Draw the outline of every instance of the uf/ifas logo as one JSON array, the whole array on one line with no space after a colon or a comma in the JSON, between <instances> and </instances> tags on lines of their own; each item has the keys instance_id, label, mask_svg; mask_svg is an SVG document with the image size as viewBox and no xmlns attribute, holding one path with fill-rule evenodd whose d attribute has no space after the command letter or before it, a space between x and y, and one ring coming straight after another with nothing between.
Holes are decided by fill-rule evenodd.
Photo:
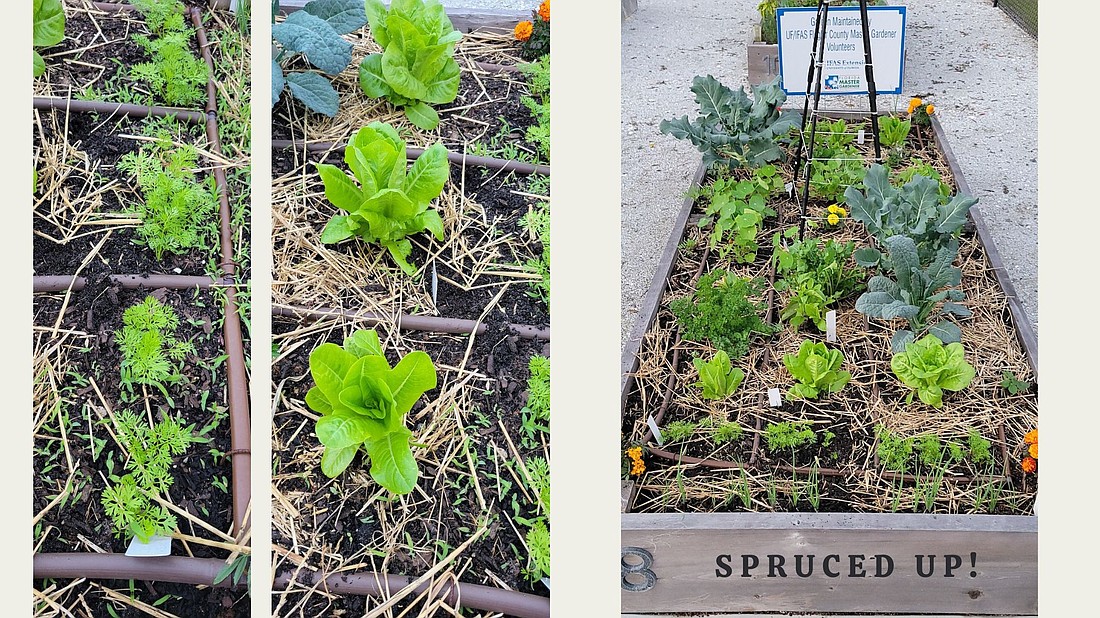
<instances>
[{"instance_id":1,"label":"uf/ifas logo","mask_svg":"<svg viewBox=\"0 0 1100 618\"><path fill-rule=\"evenodd\" d=\"M830 75L825 78L824 83L826 89L836 89L839 84L839 75Z\"/></svg>"}]
</instances>

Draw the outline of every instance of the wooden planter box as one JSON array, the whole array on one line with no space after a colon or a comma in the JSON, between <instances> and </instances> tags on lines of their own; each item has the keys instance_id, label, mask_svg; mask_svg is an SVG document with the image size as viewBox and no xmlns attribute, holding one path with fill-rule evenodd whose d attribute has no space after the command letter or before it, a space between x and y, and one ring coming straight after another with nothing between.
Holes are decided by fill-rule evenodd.
<instances>
[{"instance_id":1,"label":"wooden planter box","mask_svg":"<svg viewBox=\"0 0 1100 618\"><path fill-rule=\"evenodd\" d=\"M878 513L630 513L632 482L623 482L621 525L622 560L621 611L626 614L673 612L833 612L884 614L1038 615L1038 527L1035 515L966 515ZM653 327L694 202L688 197L679 214L622 357L621 412L625 416L639 363L638 353L645 334ZM1037 340L1030 322L1017 298L978 206L970 210L971 225L1008 300L1012 326L1037 379ZM936 117L931 118L937 147L948 164L960 192L972 195ZM701 165L691 186L700 185L706 171ZM863 114L836 114L846 119L861 119Z\"/></svg>"}]
</instances>

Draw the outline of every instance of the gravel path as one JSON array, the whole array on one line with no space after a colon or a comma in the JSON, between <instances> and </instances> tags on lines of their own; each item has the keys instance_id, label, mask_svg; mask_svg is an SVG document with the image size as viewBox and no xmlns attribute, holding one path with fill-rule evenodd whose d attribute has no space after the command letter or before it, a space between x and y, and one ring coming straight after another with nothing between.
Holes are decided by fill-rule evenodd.
<instances>
[{"instance_id":1,"label":"gravel path","mask_svg":"<svg viewBox=\"0 0 1100 618\"><path fill-rule=\"evenodd\" d=\"M959 0L951 4L926 0L892 2L907 6L905 93L922 95L934 104L964 174L987 221L1021 301L1037 330L1037 229L1038 71L1037 42L988 0ZM624 344L646 293L675 216L701 155L689 142L658 133L660 120L697 113L697 108L689 88L695 74L711 74L732 88L746 83L746 47L758 15L755 0L640 0L638 11L623 22L621 39L622 211L621 268L622 284L622 339ZM879 108L907 105L908 97L880 97ZM801 106L801 98L792 97L790 104ZM867 104L866 99L844 102Z\"/></svg>"}]
</instances>

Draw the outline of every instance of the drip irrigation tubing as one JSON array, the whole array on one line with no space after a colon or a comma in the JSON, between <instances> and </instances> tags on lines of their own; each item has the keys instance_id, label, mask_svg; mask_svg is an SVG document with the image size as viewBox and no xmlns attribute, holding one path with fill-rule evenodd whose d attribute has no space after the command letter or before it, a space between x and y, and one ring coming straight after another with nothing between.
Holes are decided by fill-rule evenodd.
<instances>
[{"instance_id":1,"label":"drip irrigation tubing","mask_svg":"<svg viewBox=\"0 0 1100 618\"><path fill-rule=\"evenodd\" d=\"M451 334L469 334L482 335L488 329L486 325L473 320L432 316L420 316L404 314L397 314L396 323L398 329ZM310 309L298 306L273 305L272 310L273 315L283 317L318 319L329 317L343 317L365 321L372 325L387 322L391 317L371 312L359 312L330 308ZM527 339L550 340L550 328L528 325L518 325L508 324L509 328L519 336Z\"/></svg>"},{"instance_id":2,"label":"drip irrigation tubing","mask_svg":"<svg viewBox=\"0 0 1100 618\"><path fill-rule=\"evenodd\" d=\"M195 124L205 121L206 115L199 111L177 108L96 101L88 101L57 97L34 97L33 102L34 109L45 110L55 110L71 112L98 113L109 115L119 114L130 117L174 117L179 120Z\"/></svg>"},{"instance_id":3,"label":"drip irrigation tubing","mask_svg":"<svg viewBox=\"0 0 1100 618\"><path fill-rule=\"evenodd\" d=\"M513 160L471 155L448 151L447 155L449 162L460 165L466 165L504 171L508 171L526 175L537 174L550 176L550 166L533 164ZM305 150L311 153L322 153L330 151L343 152L345 145L328 142L305 142L298 140L271 140L272 149L293 149L298 151ZM406 156L407 160L415 160L423 153L423 149L414 147L406 147Z\"/></svg>"},{"instance_id":4,"label":"drip irrigation tubing","mask_svg":"<svg viewBox=\"0 0 1100 618\"><path fill-rule=\"evenodd\" d=\"M550 598L482 585L464 583L436 582L432 600L442 599L453 608L463 607L499 613L518 618L550 618ZM302 572L298 574L295 584L313 586L322 585L326 591L345 594L380 596L402 589L416 581L413 577L367 572L330 574L326 576L311 572ZM272 589L285 590L291 585L291 573L285 572L274 578ZM416 587L414 594L425 594L433 582L425 582Z\"/></svg>"},{"instance_id":5,"label":"drip irrigation tubing","mask_svg":"<svg viewBox=\"0 0 1100 618\"><path fill-rule=\"evenodd\" d=\"M40 553L33 556L33 579L106 579L154 581L228 588L245 587L247 583L242 579L236 587L228 576L217 584L213 583L219 573L227 564L224 560L212 558L198 558L186 556L134 557L113 553L74 552L70 553Z\"/></svg>"},{"instance_id":6,"label":"drip irrigation tubing","mask_svg":"<svg viewBox=\"0 0 1100 618\"><path fill-rule=\"evenodd\" d=\"M505 65L493 63L474 61L473 65L477 68L488 73L521 73L520 69L516 66L512 65Z\"/></svg>"},{"instance_id":7,"label":"drip irrigation tubing","mask_svg":"<svg viewBox=\"0 0 1100 618\"><path fill-rule=\"evenodd\" d=\"M233 486L232 497L233 532L239 536L245 528L245 517L251 498L250 405L247 370L244 353L243 336L234 286L226 287L223 327L224 344L227 355L226 364L230 421L232 481ZM206 131L213 152L221 156L222 152L217 125L217 92L214 80L216 73L200 9L192 6L190 13L200 51L211 74L207 84ZM233 259L233 241L232 218L224 166L216 161L213 167L219 197L221 268L227 279L235 281L236 265Z\"/></svg>"},{"instance_id":8,"label":"drip irrigation tubing","mask_svg":"<svg viewBox=\"0 0 1100 618\"><path fill-rule=\"evenodd\" d=\"M141 288L152 289L164 288L177 289L220 287L222 282L216 281L207 276L163 275L116 274L107 276L108 281L113 285L128 289L137 289ZM82 276L60 275L56 276L33 276L33 293L58 292L69 290L81 292L87 285L87 278Z\"/></svg>"}]
</instances>

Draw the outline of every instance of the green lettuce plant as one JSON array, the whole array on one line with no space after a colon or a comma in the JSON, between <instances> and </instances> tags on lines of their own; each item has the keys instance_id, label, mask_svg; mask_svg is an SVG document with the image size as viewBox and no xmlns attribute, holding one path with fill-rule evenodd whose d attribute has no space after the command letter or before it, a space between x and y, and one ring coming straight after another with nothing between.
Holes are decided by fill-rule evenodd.
<instances>
[{"instance_id":1,"label":"green lettuce plant","mask_svg":"<svg viewBox=\"0 0 1100 618\"><path fill-rule=\"evenodd\" d=\"M422 394L436 387L437 381L436 369L429 356L421 351L409 352L392 369L384 354L376 330L360 330L345 339L343 347L328 342L315 348L309 356L310 372L316 384L306 394L306 405L321 415L316 424L316 433L324 448L321 464L322 472L330 478L336 477L348 467L360 447L364 447L371 460L370 476L383 487L396 494L408 494L417 483L418 469L410 447L411 432L404 424L404 418Z\"/></svg>"},{"instance_id":2,"label":"green lettuce plant","mask_svg":"<svg viewBox=\"0 0 1100 618\"><path fill-rule=\"evenodd\" d=\"M431 130L438 126L440 116L429 104L447 104L457 97L461 70L453 57L455 44L462 34L454 29L443 6L436 0L391 0L388 10L380 0L365 0L366 14L373 38L385 51L369 55L360 63L358 83L368 97L384 98L394 105L402 108L411 122L420 129Z\"/></svg>"},{"instance_id":3,"label":"green lettuce plant","mask_svg":"<svg viewBox=\"0 0 1100 618\"><path fill-rule=\"evenodd\" d=\"M445 148L437 143L426 149L406 172L406 145L391 125L375 121L358 131L346 146L344 153L345 162L354 174L354 180L333 164L315 163L324 184L326 198L335 206L349 214L334 216L322 231L321 242L328 244L340 242L354 236L385 247L404 272L411 275L417 271L407 260L412 248L408 235L428 230L440 241L444 236L443 223L437 210L428 207L439 196L449 175L449 165Z\"/></svg>"},{"instance_id":4,"label":"green lettuce plant","mask_svg":"<svg viewBox=\"0 0 1100 618\"><path fill-rule=\"evenodd\" d=\"M64 39L65 15L61 0L33 0L33 33L32 44L34 48L48 47L59 44ZM36 49L33 52L33 77L40 77L45 71L45 61Z\"/></svg>"},{"instance_id":5,"label":"green lettuce plant","mask_svg":"<svg viewBox=\"0 0 1100 618\"><path fill-rule=\"evenodd\" d=\"M958 195L943 203L939 195L940 182L917 174L899 189L890 184L887 167L874 163L864 177L865 192L850 186L844 193L850 216L864 224L868 232L881 243L894 235L904 235L912 238L918 248L921 264L928 264L942 247L958 247L958 237L966 221L970 207L977 202L976 198ZM877 248L869 247L855 251L855 259L861 266L874 267L883 263L883 256Z\"/></svg>"},{"instance_id":6,"label":"green lettuce plant","mask_svg":"<svg viewBox=\"0 0 1100 618\"><path fill-rule=\"evenodd\" d=\"M834 393L842 389L851 379L851 373L840 369L844 361L842 353L838 350L829 348L823 343L806 340L801 343L798 354L786 354L783 358L784 364L793 377L798 381L788 392L788 397L795 399L814 399L824 392Z\"/></svg>"},{"instance_id":7,"label":"green lettuce plant","mask_svg":"<svg viewBox=\"0 0 1100 618\"><path fill-rule=\"evenodd\" d=\"M812 280L808 274L798 276L794 284L790 286L793 291L780 315L780 320L785 321L797 332L804 322L809 321L821 332L826 332L827 324L825 316L829 300L818 283Z\"/></svg>"},{"instance_id":8,"label":"green lettuce plant","mask_svg":"<svg viewBox=\"0 0 1100 618\"><path fill-rule=\"evenodd\" d=\"M782 144L792 128L801 122L799 115L789 111L780 112L780 107L787 97L779 85L778 77L771 82L752 87L752 98L741 88L735 91L722 84L712 76L695 76L691 89L702 114L690 122L686 115L679 119L662 120L659 130L678 139L689 139L703 154L703 162L709 169L723 164L729 168L758 167L766 163L785 158Z\"/></svg>"},{"instance_id":9,"label":"green lettuce plant","mask_svg":"<svg viewBox=\"0 0 1100 618\"><path fill-rule=\"evenodd\" d=\"M881 145L888 148L902 147L911 129L911 121L889 116L884 116L879 119L879 137Z\"/></svg>"},{"instance_id":10,"label":"green lettuce plant","mask_svg":"<svg viewBox=\"0 0 1100 618\"><path fill-rule=\"evenodd\" d=\"M353 46L341 36L353 32L364 26L367 22L362 0L313 0L305 5L302 10L291 13L282 23L272 23L272 36L279 46L273 46L271 68L272 106L278 103L285 88L311 111L330 117L335 117L339 107L339 96L326 76L337 76L351 63ZM320 72L309 70L284 73L284 67L299 55Z\"/></svg>"},{"instance_id":11,"label":"green lettuce plant","mask_svg":"<svg viewBox=\"0 0 1100 618\"><path fill-rule=\"evenodd\" d=\"M893 351L898 352L926 330L946 343L961 341L961 330L953 322L939 319L947 313L966 318L972 313L957 301L965 300L965 292L953 288L961 283L962 271L952 265L958 248L945 246L938 250L932 263L926 267L921 266L916 245L912 239L901 235L888 238L885 243L889 253L889 262L897 280L884 275L875 275L868 283L868 290L856 300L856 310L866 315L887 320L906 318L909 329L898 330L890 341Z\"/></svg>"},{"instance_id":12,"label":"green lettuce plant","mask_svg":"<svg viewBox=\"0 0 1100 618\"><path fill-rule=\"evenodd\" d=\"M907 344L904 351L894 355L891 360L891 368L901 382L914 390L909 393L906 402L911 404L914 394L918 395L921 401L938 409L942 407L943 391L960 391L968 386L976 373L974 367L966 362L962 343L954 342L946 345L934 335L927 336Z\"/></svg>"},{"instance_id":13,"label":"green lettuce plant","mask_svg":"<svg viewBox=\"0 0 1100 618\"><path fill-rule=\"evenodd\" d=\"M718 400L724 399L733 394L745 377L744 371L737 367L732 367L728 354L722 350L718 350L709 362L699 358L693 359L693 363L701 378L694 386L702 389L702 394L705 399Z\"/></svg>"}]
</instances>

